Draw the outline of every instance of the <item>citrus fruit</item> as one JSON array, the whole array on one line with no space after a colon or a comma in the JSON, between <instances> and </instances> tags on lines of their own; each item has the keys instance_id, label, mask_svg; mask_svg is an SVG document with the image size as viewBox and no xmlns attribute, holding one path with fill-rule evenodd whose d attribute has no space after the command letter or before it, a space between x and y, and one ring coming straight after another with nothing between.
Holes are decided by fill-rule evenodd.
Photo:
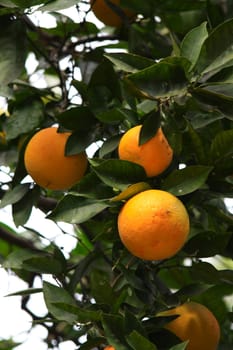
<instances>
[{"instance_id":1,"label":"citrus fruit","mask_svg":"<svg viewBox=\"0 0 233 350\"><path fill-rule=\"evenodd\" d=\"M138 125L131 128L121 137L119 144L118 149L119 158L123 160L127 160L138 164L144 167L146 173L148 177L156 176L160 174L167 169L171 162L173 157L173 151L168 142L161 128L159 128L154 136L145 143L139 146L139 142L140 132L143 125Z\"/></svg>"},{"instance_id":2,"label":"citrus fruit","mask_svg":"<svg viewBox=\"0 0 233 350\"><path fill-rule=\"evenodd\" d=\"M132 197L124 204L119 213L118 218L118 229L120 238L125 247L134 255L145 260L160 260L172 257L182 248L189 234L189 217L186 209L182 202L175 196L168 192L154 189L150 189L139 193Z\"/></svg>"},{"instance_id":3,"label":"citrus fruit","mask_svg":"<svg viewBox=\"0 0 233 350\"><path fill-rule=\"evenodd\" d=\"M103 349L106 350L114 350L116 349L112 346L107 346Z\"/></svg>"},{"instance_id":4,"label":"citrus fruit","mask_svg":"<svg viewBox=\"0 0 233 350\"><path fill-rule=\"evenodd\" d=\"M82 178L87 168L87 158L85 152L70 156L65 156L65 145L70 134L69 132L59 133L56 127L49 127L39 131L31 138L26 147L24 158L25 166L28 173L38 185L45 188L55 190L63 190L69 188Z\"/></svg>"},{"instance_id":5,"label":"citrus fruit","mask_svg":"<svg viewBox=\"0 0 233 350\"><path fill-rule=\"evenodd\" d=\"M135 17L134 16L133 12L128 9L124 8L120 5L120 0L91 0L91 7L93 12L98 19L106 25L116 27L120 27L124 21L133 17Z\"/></svg>"},{"instance_id":6,"label":"citrus fruit","mask_svg":"<svg viewBox=\"0 0 233 350\"><path fill-rule=\"evenodd\" d=\"M175 308L159 313L160 316L180 315L176 318L164 326L173 333L179 338L183 341L189 340L186 350L215 350L217 349L220 337L220 328L218 322L215 317L213 313L205 306L199 303L191 301L192 302L187 302Z\"/></svg>"}]
</instances>

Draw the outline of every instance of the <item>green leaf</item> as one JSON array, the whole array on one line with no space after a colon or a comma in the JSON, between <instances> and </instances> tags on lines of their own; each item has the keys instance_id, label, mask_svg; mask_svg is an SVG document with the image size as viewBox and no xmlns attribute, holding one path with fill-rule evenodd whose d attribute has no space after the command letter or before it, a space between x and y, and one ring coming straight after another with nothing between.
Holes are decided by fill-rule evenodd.
<instances>
[{"instance_id":1,"label":"green leaf","mask_svg":"<svg viewBox=\"0 0 233 350\"><path fill-rule=\"evenodd\" d=\"M41 288L29 288L25 290L20 290L20 291L8 294L5 296L7 297L20 295L21 296L29 295L39 293L40 293L44 290Z\"/></svg>"},{"instance_id":2,"label":"green leaf","mask_svg":"<svg viewBox=\"0 0 233 350\"><path fill-rule=\"evenodd\" d=\"M169 349L170 350L183 350L187 349L187 348L189 341L184 341L186 342L183 342L174 346Z\"/></svg>"},{"instance_id":3,"label":"green leaf","mask_svg":"<svg viewBox=\"0 0 233 350\"><path fill-rule=\"evenodd\" d=\"M109 186L123 190L131 184L145 180L146 176L144 168L137 164L128 161L116 159L108 159L110 160L103 161L99 164L96 165L93 160L90 161L93 170L101 180Z\"/></svg>"},{"instance_id":4,"label":"green leaf","mask_svg":"<svg viewBox=\"0 0 233 350\"><path fill-rule=\"evenodd\" d=\"M101 159L102 158L106 155L114 151L118 148L119 142L122 135L118 135L118 134L109 138L105 141L104 142L99 151L99 155Z\"/></svg>"},{"instance_id":5,"label":"green leaf","mask_svg":"<svg viewBox=\"0 0 233 350\"><path fill-rule=\"evenodd\" d=\"M193 68L196 63L200 53L201 49L202 46L205 40L208 36L207 26L207 22L203 22L200 26L194 28L189 32L186 35L183 40L181 44L181 56L182 56L188 59L191 63L191 65L189 69L190 70Z\"/></svg>"},{"instance_id":6,"label":"green leaf","mask_svg":"<svg viewBox=\"0 0 233 350\"><path fill-rule=\"evenodd\" d=\"M194 191L198 189L204 185L209 175L213 168L212 167L195 165L193 166L188 166L185 168L179 170L175 170L169 174L162 184L162 188L167 191L177 196L185 195Z\"/></svg>"},{"instance_id":7,"label":"green leaf","mask_svg":"<svg viewBox=\"0 0 233 350\"><path fill-rule=\"evenodd\" d=\"M36 186L27 192L18 202L14 203L12 207L13 219L16 226L21 226L25 224L29 218L34 204L36 203L39 197L40 193L40 189Z\"/></svg>"},{"instance_id":8,"label":"green leaf","mask_svg":"<svg viewBox=\"0 0 233 350\"><path fill-rule=\"evenodd\" d=\"M186 91L188 84L185 72L185 68L188 64L185 58L167 58L169 59L164 59L157 63L151 66L136 73L129 75L127 79L138 92L140 92L144 97L154 99L164 97L169 97L182 94Z\"/></svg>"},{"instance_id":9,"label":"green leaf","mask_svg":"<svg viewBox=\"0 0 233 350\"><path fill-rule=\"evenodd\" d=\"M67 292L64 288L58 287L48 282L43 281L43 287L44 299L49 312L58 320L63 321L65 321L70 324L74 324L77 320L77 315L73 314L73 313L66 310L66 311L60 308L55 305L56 303L60 303L70 305L74 307L76 307L76 303L72 296Z\"/></svg>"},{"instance_id":10,"label":"green leaf","mask_svg":"<svg viewBox=\"0 0 233 350\"><path fill-rule=\"evenodd\" d=\"M30 185L31 184L25 183L24 184L20 184L14 187L14 188L7 191L1 200L0 204L0 208L2 208L8 205L13 204L17 202L24 197L27 192L28 192Z\"/></svg>"},{"instance_id":11,"label":"green leaf","mask_svg":"<svg viewBox=\"0 0 233 350\"><path fill-rule=\"evenodd\" d=\"M13 350L19 346L20 345L22 344L20 342L16 342L10 339L6 339L8 340L0 340L0 350Z\"/></svg>"},{"instance_id":12,"label":"green leaf","mask_svg":"<svg viewBox=\"0 0 233 350\"><path fill-rule=\"evenodd\" d=\"M76 316L76 322L81 323L88 323L94 321L99 321L101 318L101 314L102 314L101 310L96 311L90 310L89 310L86 308L81 308L77 306L66 303L60 302L54 302L53 305L55 307L70 314L74 314L72 315Z\"/></svg>"},{"instance_id":13,"label":"green leaf","mask_svg":"<svg viewBox=\"0 0 233 350\"><path fill-rule=\"evenodd\" d=\"M9 254L3 264L3 267L7 269L7 268L12 269L22 269L23 267L24 261L28 259L31 259L37 256L37 257L41 257L41 254L38 254L32 251L27 250L23 249L19 249L19 250L14 251Z\"/></svg>"},{"instance_id":14,"label":"green leaf","mask_svg":"<svg viewBox=\"0 0 233 350\"><path fill-rule=\"evenodd\" d=\"M109 274L106 273L102 271L95 269L91 272L90 279L90 285L92 292L92 294L95 300L98 304L106 304L110 306L112 308L115 303L116 297L110 284L110 279Z\"/></svg>"},{"instance_id":15,"label":"green leaf","mask_svg":"<svg viewBox=\"0 0 233 350\"><path fill-rule=\"evenodd\" d=\"M221 93L215 92L213 88L209 85L203 85L203 87L198 87L194 89L191 90L192 95L199 101L204 104L212 106L217 110L223 113L228 119L232 120L232 111L233 105L231 83L228 86L228 90L231 94L232 95L225 95ZM225 92L223 93L226 93L226 89Z\"/></svg>"},{"instance_id":16,"label":"green leaf","mask_svg":"<svg viewBox=\"0 0 233 350\"><path fill-rule=\"evenodd\" d=\"M30 103L25 104L21 106L16 107L13 112L7 120L5 129L6 133L6 137L8 141L12 140L16 138L22 134L33 131L42 121L44 117L44 107L41 101L37 100L31 100Z\"/></svg>"},{"instance_id":17,"label":"green leaf","mask_svg":"<svg viewBox=\"0 0 233 350\"><path fill-rule=\"evenodd\" d=\"M225 130L221 132L219 132L213 140L211 144L210 152L212 161L215 163L220 160L224 158L232 155L233 151L233 129L229 129L231 130Z\"/></svg>"},{"instance_id":18,"label":"green leaf","mask_svg":"<svg viewBox=\"0 0 233 350\"><path fill-rule=\"evenodd\" d=\"M221 253L224 254L224 251L228 243L229 239L230 238L228 234L217 234L213 232L206 231L198 234L190 238L185 245L183 249L189 255L190 255L194 256L198 258L211 257Z\"/></svg>"},{"instance_id":19,"label":"green leaf","mask_svg":"<svg viewBox=\"0 0 233 350\"><path fill-rule=\"evenodd\" d=\"M154 61L145 57L134 54L128 53L112 53L114 54L109 54L105 55L116 67L119 70L124 71L130 73L134 73L138 71L146 68L154 64Z\"/></svg>"},{"instance_id":20,"label":"green leaf","mask_svg":"<svg viewBox=\"0 0 233 350\"><path fill-rule=\"evenodd\" d=\"M89 132L80 131L76 131L71 134L68 139L65 146L65 155L70 156L78 154L86 151L87 147L92 144L95 138L95 136L92 130L87 131Z\"/></svg>"},{"instance_id":21,"label":"green leaf","mask_svg":"<svg viewBox=\"0 0 233 350\"><path fill-rule=\"evenodd\" d=\"M63 271L63 267L60 261L53 258L55 257L51 256L46 256L42 257L38 256L34 257L27 259L26 258L23 262L22 268L28 271L30 271L42 274L42 273L47 274L60 275Z\"/></svg>"},{"instance_id":22,"label":"green leaf","mask_svg":"<svg viewBox=\"0 0 233 350\"><path fill-rule=\"evenodd\" d=\"M191 143L191 146L196 158L198 163L205 164L206 164L206 156L202 138L201 137L197 131L195 130L191 124L192 123L188 123L188 131L189 143Z\"/></svg>"},{"instance_id":23,"label":"green leaf","mask_svg":"<svg viewBox=\"0 0 233 350\"><path fill-rule=\"evenodd\" d=\"M102 322L105 334L109 343L117 349L120 350L128 350L128 348L125 342L124 336L125 332L124 327L124 317L122 316L110 314L103 314L102 317Z\"/></svg>"},{"instance_id":24,"label":"green leaf","mask_svg":"<svg viewBox=\"0 0 233 350\"><path fill-rule=\"evenodd\" d=\"M37 5L41 4L41 0L12 0L13 3L23 9L27 8L31 8L29 7Z\"/></svg>"},{"instance_id":25,"label":"green leaf","mask_svg":"<svg viewBox=\"0 0 233 350\"><path fill-rule=\"evenodd\" d=\"M95 124L95 117L91 110L88 107L84 106L77 106L79 107L74 107L67 110L57 115L56 116L56 117L61 125L65 128L72 130L76 130L86 132L90 130L91 126Z\"/></svg>"},{"instance_id":26,"label":"green leaf","mask_svg":"<svg viewBox=\"0 0 233 350\"><path fill-rule=\"evenodd\" d=\"M76 185L72 187L71 191L71 195L73 192L75 196L76 195L88 198L99 199L106 199L111 198L114 194L113 190L108 186L102 182L98 176L94 172L90 172L81 179Z\"/></svg>"},{"instance_id":27,"label":"green leaf","mask_svg":"<svg viewBox=\"0 0 233 350\"><path fill-rule=\"evenodd\" d=\"M177 291L175 294L179 299L180 301L183 296L185 301L186 299L187 301L187 297L191 297L190 298L196 295L200 295L201 294L210 288L210 285L209 285L202 283L192 283L188 285L186 285Z\"/></svg>"},{"instance_id":28,"label":"green leaf","mask_svg":"<svg viewBox=\"0 0 233 350\"><path fill-rule=\"evenodd\" d=\"M193 281L196 281L203 282L206 284L218 284L219 282L219 277L218 270L211 264L207 262L201 261L192 266L192 269L190 269L190 275Z\"/></svg>"},{"instance_id":29,"label":"green leaf","mask_svg":"<svg viewBox=\"0 0 233 350\"><path fill-rule=\"evenodd\" d=\"M215 73L225 67L233 65L233 20L229 19L222 23L217 26L209 35L202 46L201 52L195 68L198 73L204 74L212 72Z\"/></svg>"},{"instance_id":30,"label":"green leaf","mask_svg":"<svg viewBox=\"0 0 233 350\"><path fill-rule=\"evenodd\" d=\"M156 345L152 343L146 338L136 331L134 330L126 337L128 344L135 350L142 350L140 349L147 350L157 350L157 349Z\"/></svg>"},{"instance_id":31,"label":"green leaf","mask_svg":"<svg viewBox=\"0 0 233 350\"><path fill-rule=\"evenodd\" d=\"M139 145L141 145L145 143L153 137L154 137L157 132L159 127L160 127L160 112L155 110L154 110L150 112L145 116L144 115L144 119L141 130L140 129L139 141Z\"/></svg>"},{"instance_id":32,"label":"green leaf","mask_svg":"<svg viewBox=\"0 0 233 350\"><path fill-rule=\"evenodd\" d=\"M127 118L127 114L123 112L125 111L124 110L120 108L113 108L106 110L102 111L96 115L97 119L104 123L109 124L117 124Z\"/></svg>"},{"instance_id":33,"label":"green leaf","mask_svg":"<svg viewBox=\"0 0 233 350\"><path fill-rule=\"evenodd\" d=\"M79 224L88 220L101 212L109 206L108 202L93 199L85 198L68 194L61 200L57 206L52 212L46 217L55 221L61 221L66 222L72 224Z\"/></svg>"},{"instance_id":34,"label":"green leaf","mask_svg":"<svg viewBox=\"0 0 233 350\"><path fill-rule=\"evenodd\" d=\"M1 17L0 30L0 87L1 85L0 92L4 95L4 89L9 83L18 78L24 67L25 57L26 59L25 40L26 36L25 29L20 20L11 20L5 17Z\"/></svg>"}]
</instances>

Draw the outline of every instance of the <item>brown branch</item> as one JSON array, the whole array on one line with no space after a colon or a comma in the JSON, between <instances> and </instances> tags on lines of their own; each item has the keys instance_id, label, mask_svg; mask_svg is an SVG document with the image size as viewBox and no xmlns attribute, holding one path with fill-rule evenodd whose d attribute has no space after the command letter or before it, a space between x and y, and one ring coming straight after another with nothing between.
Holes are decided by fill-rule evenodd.
<instances>
[{"instance_id":1,"label":"brown branch","mask_svg":"<svg viewBox=\"0 0 233 350\"><path fill-rule=\"evenodd\" d=\"M9 230L0 226L0 239L1 239L12 245L14 245L21 248L26 249L32 250L36 252L41 252L41 250L35 247L34 243L30 240L19 236L13 233Z\"/></svg>"},{"instance_id":2,"label":"brown branch","mask_svg":"<svg viewBox=\"0 0 233 350\"><path fill-rule=\"evenodd\" d=\"M58 202L56 199L48 197L40 196L38 201L37 204L37 208L38 208L42 211L46 213L50 211L54 210Z\"/></svg>"}]
</instances>

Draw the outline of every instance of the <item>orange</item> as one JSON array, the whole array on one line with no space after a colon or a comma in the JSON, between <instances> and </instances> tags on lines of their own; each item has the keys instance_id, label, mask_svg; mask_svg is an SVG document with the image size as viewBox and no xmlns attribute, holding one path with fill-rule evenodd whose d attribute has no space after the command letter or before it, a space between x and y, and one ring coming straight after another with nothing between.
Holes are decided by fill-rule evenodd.
<instances>
[{"instance_id":1,"label":"orange","mask_svg":"<svg viewBox=\"0 0 233 350\"><path fill-rule=\"evenodd\" d=\"M175 255L183 246L189 234L189 217L186 209L182 202L176 197L170 193L162 190L151 189L139 193L132 197L124 204L119 213L118 218L118 229L121 241L125 246L134 256L147 260L160 260L169 258Z\"/></svg>"},{"instance_id":2,"label":"orange","mask_svg":"<svg viewBox=\"0 0 233 350\"><path fill-rule=\"evenodd\" d=\"M56 127L50 127L41 130L34 135L29 142L26 147L24 158L25 166L28 173L38 185L45 188L55 190L63 190L69 188L80 180L83 176L87 168L87 158L85 152L70 156L65 156L65 146L70 133L68 132L62 133L58 133Z\"/></svg>"},{"instance_id":3,"label":"orange","mask_svg":"<svg viewBox=\"0 0 233 350\"><path fill-rule=\"evenodd\" d=\"M215 350L217 349L220 337L220 328L218 322L212 312L205 306L199 303L195 302L187 302L182 305L172 309L159 313L160 316L180 315L176 318L164 326L173 333L179 338L183 341L189 340L186 350Z\"/></svg>"},{"instance_id":4,"label":"orange","mask_svg":"<svg viewBox=\"0 0 233 350\"><path fill-rule=\"evenodd\" d=\"M158 129L156 134L150 139L145 143L139 146L139 138L142 125L138 125L128 130L122 137L121 137L118 148L119 159L127 160L138 164L144 167L146 173L148 177L156 176L160 174L167 169L171 162L173 157L173 151L168 142L161 128Z\"/></svg>"},{"instance_id":5,"label":"orange","mask_svg":"<svg viewBox=\"0 0 233 350\"><path fill-rule=\"evenodd\" d=\"M114 350L116 349L112 346L108 346L103 349L105 350Z\"/></svg>"},{"instance_id":6,"label":"orange","mask_svg":"<svg viewBox=\"0 0 233 350\"><path fill-rule=\"evenodd\" d=\"M119 27L123 24L124 20L127 20L135 16L134 15L129 9L123 8L120 5L120 0L91 0L91 7L93 12L98 19L106 25L115 27ZM112 2L112 7L108 4Z\"/></svg>"}]
</instances>

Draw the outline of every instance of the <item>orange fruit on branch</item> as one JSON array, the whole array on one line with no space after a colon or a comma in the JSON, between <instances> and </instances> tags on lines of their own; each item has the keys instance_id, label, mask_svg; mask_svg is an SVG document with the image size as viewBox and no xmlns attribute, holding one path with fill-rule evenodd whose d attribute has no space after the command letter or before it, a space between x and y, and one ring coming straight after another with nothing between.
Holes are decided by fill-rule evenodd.
<instances>
[{"instance_id":1,"label":"orange fruit on branch","mask_svg":"<svg viewBox=\"0 0 233 350\"><path fill-rule=\"evenodd\" d=\"M116 349L112 346L107 346L103 349L106 350L114 350Z\"/></svg>"},{"instance_id":2,"label":"orange fruit on branch","mask_svg":"<svg viewBox=\"0 0 233 350\"><path fill-rule=\"evenodd\" d=\"M139 193L132 197L124 204L119 213L118 218L118 229L120 238L124 246L135 256L145 260L160 260L169 258L175 255L183 246L188 236L190 227L188 212L183 204L177 197L166 191L151 189Z\"/></svg>"},{"instance_id":3,"label":"orange fruit on branch","mask_svg":"<svg viewBox=\"0 0 233 350\"><path fill-rule=\"evenodd\" d=\"M199 303L195 302L188 302L169 310L167 310L159 313L159 316L165 316L178 315L178 317L164 326L173 333L179 338L183 341L189 340L186 350L217 350L218 345L220 337L220 329L219 324L213 313L205 306Z\"/></svg>"},{"instance_id":4,"label":"orange fruit on branch","mask_svg":"<svg viewBox=\"0 0 233 350\"><path fill-rule=\"evenodd\" d=\"M127 8L123 8L120 3L120 0L91 0L91 8L96 17L102 22L106 25L116 27L120 27L123 23L125 21L130 19L134 17L134 13L128 9Z\"/></svg>"},{"instance_id":5,"label":"orange fruit on branch","mask_svg":"<svg viewBox=\"0 0 233 350\"><path fill-rule=\"evenodd\" d=\"M140 132L143 125L137 125L126 132L121 138L119 143L118 150L119 158L123 160L127 160L138 164L142 166L145 170L148 177L151 177L159 175L167 169L171 162L173 157L173 151L168 142L161 128L159 128L154 136L142 145L139 145Z\"/></svg>"},{"instance_id":6,"label":"orange fruit on branch","mask_svg":"<svg viewBox=\"0 0 233 350\"><path fill-rule=\"evenodd\" d=\"M53 190L62 190L70 188L82 178L87 168L87 158L85 152L74 155L68 156L65 155L65 147L67 140L71 133L67 132L63 133L59 133L57 127L48 127L37 132L28 143L25 150L24 161L26 169L28 173L39 186Z\"/></svg>"}]
</instances>

